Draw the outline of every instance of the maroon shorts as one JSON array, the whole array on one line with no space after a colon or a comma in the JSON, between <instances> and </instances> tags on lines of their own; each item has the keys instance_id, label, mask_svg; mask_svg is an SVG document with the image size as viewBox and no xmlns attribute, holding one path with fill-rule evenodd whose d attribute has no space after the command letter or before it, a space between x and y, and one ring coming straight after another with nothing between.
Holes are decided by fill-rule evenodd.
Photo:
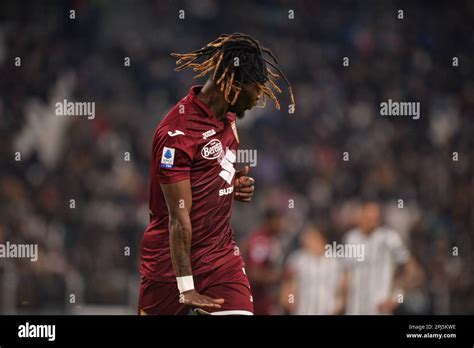
<instances>
[{"instance_id":1,"label":"maroon shorts","mask_svg":"<svg viewBox=\"0 0 474 348\"><path fill-rule=\"evenodd\" d=\"M204 308L205 311L218 315L246 314L249 315L253 314L253 302L249 282L244 270L241 266L228 268L224 265L210 272L194 276L194 285L196 290L201 294L214 298L223 298L225 301L219 309L214 309ZM180 297L176 282L159 282L142 277L140 288L138 311L140 315L186 315L192 307L179 302Z\"/></svg>"}]
</instances>

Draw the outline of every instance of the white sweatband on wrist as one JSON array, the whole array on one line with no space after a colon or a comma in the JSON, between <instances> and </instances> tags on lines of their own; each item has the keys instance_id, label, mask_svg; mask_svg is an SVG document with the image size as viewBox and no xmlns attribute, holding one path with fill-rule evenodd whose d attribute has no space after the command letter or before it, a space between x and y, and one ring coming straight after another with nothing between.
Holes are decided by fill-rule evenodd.
<instances>
[{"instance_id":1,"label":"white sweatband on wrist","mask_svg":"<svg viewBox=\"0 0 474 348\"><path fill-rule=\"evenodd\" d=\"M193 276L191 275L189 276L176 277L177 283L178 288L180 293L182 293L194 289L194 285Z\"/></svg>"}]
</instances>

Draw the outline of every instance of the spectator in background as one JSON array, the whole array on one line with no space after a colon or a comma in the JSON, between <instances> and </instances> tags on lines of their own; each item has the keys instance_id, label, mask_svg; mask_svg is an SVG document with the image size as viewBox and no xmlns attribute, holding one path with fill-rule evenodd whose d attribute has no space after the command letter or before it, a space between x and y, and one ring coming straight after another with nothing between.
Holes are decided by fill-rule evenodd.
<instances>
[{"instance_id":1,"label":"spectator in background","mask_svg":"<svg viewBox=\"0 0 474 348\"><path fill-rule=\"evenodd\" d=\"M403 298L403 291L396 287L398 276L403 270L402 266L407 264L410 259L410 255L401 238L397 232L381 225L381 213L379 204L375 202L367 202L362 205L359 217L358 227L349 231L345 237L345 245L363 245L363 258L361 259L345 256L346 270L344 279L347 308L346 314L364 315L387 314L392 314Z\"/></svg>"},{"instance_id":2,"label":"spectator in background","mask_svg":"<svg viewBox=\"0 0 474 348\"><path fill-rule=\"evenodd\" d=\"M342 314L343 309L342 296L342 279L343 271L340 259L334 258L329 258L325 256L325 248L328 241L323 230L313 225L309 224L303 230L300 240L301 247L291 254L286 264L284 280L282 285L281 298L281 304L287 313L299 315L329 315Z\"/></svg>"},{"instance_id":3,"label":"spectator in background","mask_svg":"<svg viewBox=\"0 0 474 348\"><path fill-rule=\"evenodd\" d=\"M278 287L281 281L282 277L283 250L280 238L284 228L284 217L273 209L269 209L265 212L262 226L250 234L245 247L245 259L247 272L252 289L254 306L254 314L261 315L278 314L277 297L278 299Z\"/></svg>"}]
</instances>

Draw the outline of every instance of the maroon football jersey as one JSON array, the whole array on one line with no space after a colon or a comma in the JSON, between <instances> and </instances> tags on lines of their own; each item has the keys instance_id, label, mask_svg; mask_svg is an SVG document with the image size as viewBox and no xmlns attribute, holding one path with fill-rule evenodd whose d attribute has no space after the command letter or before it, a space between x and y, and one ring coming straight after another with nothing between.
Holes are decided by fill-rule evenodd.
<instances>
[{"instance_id":1,"label":"maroon football jersey","mask_svg":"<svg viewBox=\"0 0 474 348\"><path fill-rule=\"evenodd\" d=\"M169 242L168 211L166 203L160 184L169 184L190 178L192 191L192 209L190 215L192 226L191 260L193 275L204 273L225 264L231 267L243 262L236 248L230 223L234 194L235 164L237 147L235 123L235 114L229 112L223 120L215 119L211 111L196 97L203 86L193 86L187 95L175 105L158 125L154 136L150 174L150 222L144 234L141 245L141 254L140 271L142 276L158 281L175 281L175 274L172 266Z\"/></svg>"}]
</instances>

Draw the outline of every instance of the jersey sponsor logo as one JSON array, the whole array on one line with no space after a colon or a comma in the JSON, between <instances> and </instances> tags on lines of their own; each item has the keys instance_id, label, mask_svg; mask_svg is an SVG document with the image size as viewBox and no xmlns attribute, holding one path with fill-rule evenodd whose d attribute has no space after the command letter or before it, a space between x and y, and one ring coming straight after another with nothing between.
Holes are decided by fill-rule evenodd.
<instances>
[{"instance_id":1,"label":"jersey sponsor logo","mask_svg":"<svg viewBox=\"0 0 474 348\"><path fill-rule=\"evenodd\" d=\"M179 135L185 135L184 132L183 132L179 130L175 130L174 132L168 131L168 135L171 137L173 137Z\"/></svg>"},{"instance_id":2,"label":"jersey sponsor logo","mask_svg":"<svg viewBox=\"0 0 474 348\"><path fill-rule=\"evenodd\" d=\"M172 168L174 163L174 161L175 149L173 148L164 147L163 149L161 161L160 166L162 168Z\"/></svg>"},{"instance_id":3,"label":"jersey sponsor logo","mask_svg":"<svg viewBox=\"0 0 474 348\"><path fill-rule=\"evenodd\" d=\"M212 139L212 140L207 143L207 144L202 147L201 153L202 157L210 160L218 158L221 154L223 150L221 142L217 139Z\"/></svg>"},{"instance_id":4,"label":"jersey sponsor logo","mask_svg":"<svg viewBox=\"0 0 474 348\"><path fill-rule=\"evenodd\" d=\"M233 164L234 164L236 160L236 156L234 152L228 148L227 148L225 156L220 160L220 164L222 168L221 173L220 171L219 176L225 180L228 184L232 184L231 183L236 171Z\"/></svg>"},{"instance_id":5,"label":"jersey sponsor logo","mask_svg":"<svg viewBox=\"0 0 474 348\"><path fill-rule=\"evenodd\" d=\"M224 189L220 189L219 192L219 196L222 196L230 194L233 192L234 188L235 187L231 186L229 187Z\"/></svg>"},{"instance_id":6,"label":"jersey sponsor logo","mask_svg":"<svg viewBox=\"0 0 474 348\"><path fill-rule=\"evenodd\" d=\"M203 139L206 139L216 134L216 131L213 129L207 131L203 133L202 132Z\"/></svg>"}]
</instances>

